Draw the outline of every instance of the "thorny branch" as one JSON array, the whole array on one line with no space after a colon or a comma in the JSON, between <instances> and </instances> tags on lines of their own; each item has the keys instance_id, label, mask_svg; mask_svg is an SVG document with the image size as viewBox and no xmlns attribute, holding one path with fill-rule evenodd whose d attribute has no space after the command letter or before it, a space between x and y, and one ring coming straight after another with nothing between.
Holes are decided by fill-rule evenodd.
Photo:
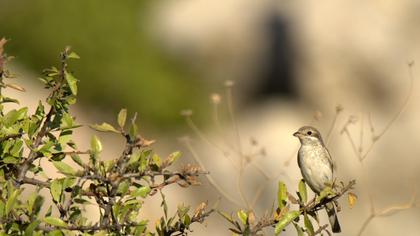
<instances>
[{"instance_id":1,"label":"thorny branch","mask_svg":"<svg viewBox=\"0 0 420 236\"><path fill-rule=\"evenodd\" d=\"M41 144L42 140L46 135L48 131L49 125L51 119L55 112L55 108L52 104L44 120L32 146L30 152L28 156L21 165L18 174L17 179L17 183L20 184L20 183L26 175L29 168L33 161L38 158L38 154L36 150L39 146ZM70 50L68 46L61 55L61 66L59 75L60 79L59 81L53 89L49 97L53 97L58 94L59 94L62 84L65 80L65 73L67 66L67 58Z\"/></svg>"},{"instance_id":2,"label":"thorny branch","mask_svg":"<svg viewBox=\"0 0 420 236\"><path fill-rule=\"evenodd\" d=\"M333 196L325 198L319 202L317 201L316 197L314 198L306 204L298 203L300 205L299 210L301 215L308 214L314 214L321 209L323 209L327 203L334 202L352 189L356 183L355 181L350 181L347 185L342 188L337 192ZM267 215L261 218L255 225L251 226L251 235L257 235L257 233L262 231L265 228L270 227L274 227L278 223L278 219L282 217L287 211L283 211L278 217L274 217L271 215ZM325 229L328 225L322 226L317 230L318 234Z\"/></svg>"}]
</instances>

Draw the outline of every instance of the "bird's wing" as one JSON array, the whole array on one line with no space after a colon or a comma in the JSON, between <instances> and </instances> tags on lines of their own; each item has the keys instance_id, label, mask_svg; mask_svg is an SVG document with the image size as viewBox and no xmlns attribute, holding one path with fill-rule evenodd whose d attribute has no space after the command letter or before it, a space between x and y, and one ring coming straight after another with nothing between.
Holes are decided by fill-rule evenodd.
<instances>
[{"instance_id":1,"label":"bird's wing","mask_svg":"<svg viewBox=\"0 0 420 236\"><path fill-rule=\"evenodd\" d=\"M300 152L298 152L297 159L297 163L299 168L302 169L301 166L301 161Z\"/></svg>"},{"instance_id":2,"label":"bird's wing","mask_svg":"<svg viewBox=\"0 0 420 236\"><path fill-rule=\"evenodd\" d=\"M334 160L331 156L327 148L325 148L329 161L330 164L333 171L337 171L337 166Z\"/></svg>"}]
</instances>

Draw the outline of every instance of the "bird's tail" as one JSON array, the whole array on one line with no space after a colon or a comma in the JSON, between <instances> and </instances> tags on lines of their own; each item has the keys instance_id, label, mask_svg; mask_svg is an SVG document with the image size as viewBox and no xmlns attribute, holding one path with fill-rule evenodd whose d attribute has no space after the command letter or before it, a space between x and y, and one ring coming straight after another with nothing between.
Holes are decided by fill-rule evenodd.
<instances>
[{"instance_id":1,"label":"bird's tail","mask_svg":"<svg viewBox=\"0 0 420 236\"><path fill-rule=\"evenodd\" d=\"M331 201L330 203L326 204L326 209L329 220L332 230L332 232L336 233L340 233L341 232L341 228L337 217L334 205Z\"/></svg>"}]
</instances>

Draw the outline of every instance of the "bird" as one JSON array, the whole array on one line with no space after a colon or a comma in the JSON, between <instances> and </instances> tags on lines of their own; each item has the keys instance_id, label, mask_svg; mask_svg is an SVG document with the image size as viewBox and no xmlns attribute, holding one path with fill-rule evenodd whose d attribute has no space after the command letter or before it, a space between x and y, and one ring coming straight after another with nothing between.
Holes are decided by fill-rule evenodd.
<instances>
[{"instance_id":1,"label":"bird","mask_svg":"<svg viewBox=\"0 0 420 236\"><path fill-rule=\"evenodd\" d=\"M301 145L298 152L298 165L304 180L312 190L318 195L324 190L327 185L331 185L333 182L333 174L335 169L335 165L330 155L328 150L325 146L320 133L316 128L309 126L304 126L292 135L299 139ZM334 204L330 202L325 205L331 227L333 232L337 233L341 232L341 228L337 216Z\"/></svg>"}]
</instances>

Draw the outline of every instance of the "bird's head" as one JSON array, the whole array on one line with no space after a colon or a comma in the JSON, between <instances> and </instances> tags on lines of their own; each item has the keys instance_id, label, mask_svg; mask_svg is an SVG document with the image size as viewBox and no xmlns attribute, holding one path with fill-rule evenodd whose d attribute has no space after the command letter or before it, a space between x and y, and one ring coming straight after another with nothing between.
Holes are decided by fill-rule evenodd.
<instances>
[{"instance_id":1,"label":"bird's head","mask_svg":"<svg viewBox=\"0 0 420 236\"><path fill-rule=\"evenodd\" d=\"M323 145L323 141L320 133L316 128L309 126L302 126L298 131L293 134L293 136L297 137L303 145L309 144L318 145Z\"/></svg>"}]
</instances>

